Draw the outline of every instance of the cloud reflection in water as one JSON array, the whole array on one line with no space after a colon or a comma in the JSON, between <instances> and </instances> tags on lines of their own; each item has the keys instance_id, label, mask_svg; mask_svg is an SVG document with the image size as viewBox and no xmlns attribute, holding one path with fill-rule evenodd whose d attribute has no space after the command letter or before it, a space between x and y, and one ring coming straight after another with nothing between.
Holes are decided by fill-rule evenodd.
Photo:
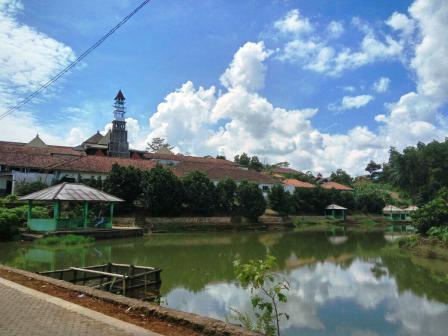
<instances>
[{"instance_id":1,"label":"cloud reflection in water","mask_svg":"<svg viewBox=\"0 0 448 336\"><path fill-rule=\"evenodd\" d=\"M448 305L443 304L417 295L408 290L400 293L394 278L389 276L387 269L375 276L372 270L379 259L367 260L355 259L348 267L328 262L321 262L292 270L287 275L291 285L288 302L281 308L290 315L290 319L282 323L283 335L365 335L445 335L448 328ZM182 288L175 288L166 295L169 307L225 320L231 306L240 311L250 311L249 292L232 283L214 283L208 285L202 290L195 293Z\"/></svg>"}]
</instances>

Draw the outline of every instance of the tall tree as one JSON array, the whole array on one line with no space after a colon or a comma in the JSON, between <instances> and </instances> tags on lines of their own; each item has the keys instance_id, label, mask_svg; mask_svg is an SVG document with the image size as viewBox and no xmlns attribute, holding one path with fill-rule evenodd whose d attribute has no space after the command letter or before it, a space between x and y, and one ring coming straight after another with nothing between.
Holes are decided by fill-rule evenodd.
<instances>
[{"instance_id":1,"label":"tall tree","mask_svg":"<svg viewBox=\"0 0 448 336\"><path fill-rule=\"evenodd\" d=\"M142 171L138 169L131 166L126 167L115 164L112 167L111 172L107 178L104 183L104 189L109 193L125 200L124 208L132 208L135 200L140 197L142 191L141 184Z\"/></svg>"},{"instance_id":2,"label":"tall tree","mask_svg":"<svg viewBox=\"0 0 448 336\"><path fill-rule=\"evenodd\" d=\"M175 147L166 142L166 139L160 137L156 137L152 139L151 143L148 143L147 146L147 150L151 152L156 152L163 148L168 150L170 151Z\"/></svg>"},{"instance_id":3,"label":"tall tree","mask_svg":"<svg viewBox=\"0 0 448 336\"><path fill-rule=\"evenodd\" d=\"M271 189L268 195L269 204L271 209L277 212L282 215L288 215L291 211L291 196L289 192L285 191L282 185L276 183Z\"/></svg>"},{"instance_id":4,"label":"tall tree","mask_svg":"<svg viewBox=\"0 0 448 336\"><path fill-rule=\"evenodd\" d=\"M370 178L373 179L378 175L379 169L380 171L382 167L381 165L377 163L372 160L366 165L365 171L366 171L370 174Z\"/></svg>"},{"instance_id":5,"label":"tall tree","mask_svg":"<svg viewBox=\"0 0 448 336\"><path fill-rule=\"evenodd\" d=\"M245 181L242 181L238 187L236 192L236 196L239 208L240 214L255 222L258 221L258 217L262 215L265 211L267 206L266 201L260 188L256 184Z\"/></svg>"},{"instance_id":6,"label":"tall tree","mask_svg":"<svg viewBox=\"0 0 448 336\"><path fill-rule=\"evenodd\" d=\"M217 206L219 210L226 214L232 214L235 209L235 201L237 185L232 179L226 179L219 182L216 187L217 201Z\"/></svg>"},{"instance_id":7,"label":"tall tree","mask_svg":"<svg viewBox=\"0 0 448 336\"><path fill-rule=\"evenodd\" d=\"M144 171L142 179L142 195L141 199L143 204L150 213L161 215L171 215L180 213L182 211L183 195L183 189L181 181L176 177L172 171L159 165L148 171Z\"/></svg>"},{"instance_id":8,"label":"tall tree","mask_svg":"<svg viewBox=\"0 0 448 336\"><path fill-rule=\"evenodd\" d=\"M192 213L200 215L206 215L210 214L215 210L216 206L216 189L212 181L205 174L201 172L195 171L185 176L183 180L183 184L185 195L185 202L188 208Z\"/></svg>"}]
</instances>

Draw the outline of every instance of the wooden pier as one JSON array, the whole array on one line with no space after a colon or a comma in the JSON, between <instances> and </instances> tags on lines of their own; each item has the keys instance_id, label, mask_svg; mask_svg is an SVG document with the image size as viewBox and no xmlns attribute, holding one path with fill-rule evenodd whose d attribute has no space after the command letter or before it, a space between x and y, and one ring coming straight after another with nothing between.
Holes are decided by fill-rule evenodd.
<instances>
[{"instance_id":1,"label":"wooden pier","mask_svg":"<svg viewBox=\"0 0 448 336\"><path fill-rule=\"evenodd\" d=\"M105 264L83 267L72 267L65 269L43 272L39 272L39 274L61 280L80 285L84 285L95 288L126 296L148 300L152 300L159 296L161 282L161 278L160 274L162 270L157 268L124 264L109 263Z\"/></svg>"}]
</instances>

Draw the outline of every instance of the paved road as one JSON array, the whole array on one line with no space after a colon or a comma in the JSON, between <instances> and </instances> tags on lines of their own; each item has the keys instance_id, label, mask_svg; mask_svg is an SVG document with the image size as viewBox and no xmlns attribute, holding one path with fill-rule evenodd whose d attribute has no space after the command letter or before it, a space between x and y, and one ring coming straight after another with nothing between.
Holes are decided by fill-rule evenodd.
<instances>
[{"instance_id":1,"label":"paved road","mask_svg":"<svg viewBox=\"0 0 448 336\"><path fill-rule=\"evenodd\" d=\"M114 336L118 335L123 336L133 335L154 336L160 335L134 325L116 319L80 306L31 289L0 278L0 336L7 336L88 336Z\"/></svg>"}]
</instances>

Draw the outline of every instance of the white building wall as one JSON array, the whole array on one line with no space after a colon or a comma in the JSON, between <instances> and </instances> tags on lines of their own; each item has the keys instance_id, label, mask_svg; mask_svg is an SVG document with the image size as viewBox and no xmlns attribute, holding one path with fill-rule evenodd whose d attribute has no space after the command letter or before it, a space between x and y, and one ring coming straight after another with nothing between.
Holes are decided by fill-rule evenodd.
<instances>
[{"instance_id":1,"label":"white building wall","mask_svg":"<svg viewBox=\"0 0 448 336\"><path fill-rule=\"evenodd\" d=\"M58 171L56 175L57 178L60 179L64 177L76 179L80 176L81 179L87 180L94 176L95 180L98 176L103 180L105 180L108 175L109 174L99 173L86 173L82 172L66 171Z\"/></svg>"},{"instance_id":2,"label":"white building wall","mask_svg":"<svg viewBox=\"0 0 448 336\"><path fill-rule=\"evenodd\" d=\"M285 191L290 192L288 193L293 194L295 190L295 187L291 185L286 185L284 184L283 186Z\"/></svg>"}]
</instances>

